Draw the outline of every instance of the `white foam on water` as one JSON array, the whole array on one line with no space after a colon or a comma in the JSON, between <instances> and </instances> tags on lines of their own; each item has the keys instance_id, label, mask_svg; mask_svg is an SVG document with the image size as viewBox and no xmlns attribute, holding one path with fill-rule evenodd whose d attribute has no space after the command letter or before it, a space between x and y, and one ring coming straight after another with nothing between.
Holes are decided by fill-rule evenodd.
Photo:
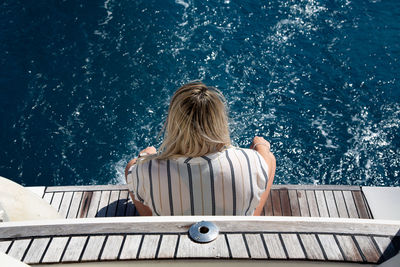
<instances>
[{"instance_id":1,"label":"white foam on water","mask_svg":"<svg viewBox=\"0 0 400 267\"><path fill-rule=\"evenodd\" d=\"M175 3L181 5L186 9L190 6L190 2L186 2L182 0L175 0Z\"/></svg>"},{"instance_id":2,"label":"white foam on water","mask_svg":"<svg viewBox=\"0 0 400 267\"><path fill-rule=\"evenodd\" d=\"M190 39L193 34L194 29L197 27L196 25L192 26L188 25L188 16L189 18L188 9L191 5L191 1L186 2L182 0L175 0L175 3L184 7L184 8L181 19L182 21L178 24L179 28L178 30L173 32L174 35L181 40L180 44L176 47L169 48L173 51L172 55L177 58L181 51L186 49L186 42Z\"/></svg>"},{"instance_id":3,"label":"white foam on water","mask_svg":"<svg viewBox=\"0 0 400 267\"><path fill-rule=\"evenodd\" d=\"M373 116L366 107L362 108L359 113L352 117L352 124L349 125L348 132L352 137L349 141L349 147L340 160L340 164L339 169L335 171L336 174L348 179L348 183L355 184L386 185L385 180L387 176L398 176L398 173L388 173L388 169L394 169L400 166L400 160L398 156L400 152L400 148L392 149L391 133L398 131L400 124L400 104L394 104L392 105L382 105L381 109L385 117L381 120L377 122L372 120Z\"/></svg>"},{"instance_id":4,"label":"white foam on water","mask_svg":"<svg viewBox=\"0 0 400 267\"><path fill-rule=\"evenodd\" d=\"M312 0L304 1L297 4L292 4L289 8L290 12L288 13L286 18L282 19L276 23L276 25L272 27L273 34L267 37L267 41L272 43L277 49L288 43L298 34L304 35L308 35L309 33L318 29L317 23L315 21L319 19L320 14L328 10L326 7L316 1ZM286 3L281 5L285 7L290 4Z\"/></svg>"},{"instance_id":5,"label":"white foam on water","mask_svg":"<svg viewBox=\"0 0 400 267\"><path fill-rule=\"evenodd\" d=\"M337 149L339 147L338 145L334 145L332 138L328 137L332 134L332 130L330 126L328 126L328 124L326 120L322 119L318 118L320 119L313 120L311 123L312 126L317 128L320 132L323 137L325 138L326 142L326 143L325 147L333 149Z\"/></svg>"},{"instance_id":6,"label":"white foam on water","mask_svg":"<svg viewBox=\"0 0 400 267\"><path fill-rule=\"evenodd\" d=\"M114 173L114 177L110 179L108 183L106 184L126 184L125 173L125 168L130 159L128 159L128 156L124 156L123 158L115 163L111 164L110 168L113 173Z\"/></svg>"},{"instance_id":7,"label":"white foam on water","mask_svg":"<svg viewBox=\"0 0 400 267\"><path fill-rule=\"evenodd\" d=\"M103 22L99 23L99 25L104 25L108 24L109 21L113 19L112 13L113 14L110 3L112 1L110 0L106 0L104 3L104 7L107 13L107 15Z\"/></svg>"}]
</instances>

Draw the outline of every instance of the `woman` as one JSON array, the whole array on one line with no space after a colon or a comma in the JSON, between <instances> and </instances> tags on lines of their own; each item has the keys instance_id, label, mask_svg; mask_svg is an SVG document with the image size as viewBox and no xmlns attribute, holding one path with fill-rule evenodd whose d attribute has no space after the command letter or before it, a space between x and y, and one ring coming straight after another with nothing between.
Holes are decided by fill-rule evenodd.
<instances>
[{"instance_id":1,"label":"woman","mask_svg":"<svg viewBox=\"0 0 400 267\"><path fill-rule=\"evenodd\" d=\"M141 151L138 158L130 161L126 167L125 174L132 199L140 215L144 216L159 215L260 215L268 196L274 177L276 165L275 157L270 150L270 144L263 137L255 137L249 150L233 147L230 140L225 100L221 92L215 88L209 87L200 82L194 82L185 85L177 90L171 100L165 127L165 134L163 142L158 153L154 147L149 147Z\"/></svg>"}]
</instances>

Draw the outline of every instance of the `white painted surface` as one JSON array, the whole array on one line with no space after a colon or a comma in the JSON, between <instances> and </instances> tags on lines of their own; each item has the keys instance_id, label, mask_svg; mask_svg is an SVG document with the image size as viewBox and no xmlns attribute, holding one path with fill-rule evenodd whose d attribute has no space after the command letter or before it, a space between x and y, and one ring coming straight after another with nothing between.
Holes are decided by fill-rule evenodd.
<instances>
[{"instance_id":1,"label":"white painted surface","mask_svg":"<svg viewBox=\"0 0 400 267\"><path fill-rule=\"evenodd\" d=\"M13 258L12 257L5 254L1 252L0 253L0 260L1 266L19 267L28 267L30 266L26 264Z\"/></svg>"},{"instance_id":2,"label":"white painted surface","mask_svg":"<svg viewBox=\"0 0 400 267\"><path fill-rule=\"evenodd\" d=\"M374 219L400 220L400 210L399 206L400 200L400 187L362 187L362 190L366 198Z\"/></svg>"},{"instance_id":3,"label":"white painted surface","mask_svg":"<svg viewBox=\"0 0 400 267\"><path fill-rule=\"evenodd\" d=\"M1 205L5 212L10 222L14 221L35 220L58 219L62 219L59 215L56 210L47 203L40 197L35 193L16 183L10 180L0 176L0 201ZM34 191L38 191L35 188Z\"/></svg>"},{"instance_id":4,"label":"white painted surface","mask_svg":"<svg viewBox=\"0 0 400 267\"><path fill-rule=\"evenodd\" d=\"M27 189L39 196L41 198L43 197L45 189L45 186L33 186L29 187L24 187Z\"/></svg>"}]
</instances>

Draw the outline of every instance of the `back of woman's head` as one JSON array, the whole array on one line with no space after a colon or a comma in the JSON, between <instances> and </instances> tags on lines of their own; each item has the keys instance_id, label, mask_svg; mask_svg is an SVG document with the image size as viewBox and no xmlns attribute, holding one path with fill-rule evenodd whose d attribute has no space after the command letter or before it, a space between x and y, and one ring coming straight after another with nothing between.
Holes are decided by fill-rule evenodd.
<instances>
[{"instance_id":1,"label":"back of woman's head","mask_svg":"<svg viewBox=\"0 0 400 267\"><path fill-rule=\"evenodd\" d=\"M160 154L155 158L162 159L181 156L196 157L221 150L226 146L230 145L230 141L227 114L225 106L225 100L221 92L215 88L207 86L200 82L194 82L184 85L175 92L170 103L168 115L165 127L165 131L164 140L160 148Z\"/></svg>"}]
</instances>

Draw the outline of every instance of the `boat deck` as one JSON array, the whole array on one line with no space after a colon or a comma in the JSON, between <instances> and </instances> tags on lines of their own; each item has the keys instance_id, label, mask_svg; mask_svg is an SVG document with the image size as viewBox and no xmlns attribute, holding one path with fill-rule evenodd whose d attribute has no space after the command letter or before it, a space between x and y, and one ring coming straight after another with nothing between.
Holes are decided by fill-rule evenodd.
<instances>
[{"instance_id":1,"label":"boat deck","mask_svg":"<svg viewBox=\"0 0 400 267\"><path fill-rule=\"evenodd\" d=\"M272 216L326 217L339 218L358 218L369 219L373 218L361 188L357 186L346 186L274 185L264 209L263 215ZM128 194L128 190L126 185L108 185L106 186L74 186L52 187L39 187L34 189L36 193L41 196L55 208L56 208L63 217L68 218L118 217L121 216L136 216L136 211Z\"/></svg>"},{"instance_id":2,"label":"boat deck","mask_svg":"<svg viewBox=\"0 0 400 267\"><path fill-rule=\"evenodd\" d=\"M212 216L142 217L138 216L128 194L127 185L108 185L102 186L31 187L31 189L57 209L66 220L18 222L9 222L0 224L0 251L29 264L70 263L116 261L128 260L191 259L301 260L375 264L385 261L398 253L400 246L400 221L374 220L367 201L361 188L356 186L314 186L274 185L264 211L264 216L255 217L233 216ZM188 231L190 226L202 220L211 221L219 227L219 234L216 240L206 244L195 243L189 238Z\"/></svg>"},{"instance_id":3,"label":"boat deck","mask_svg":"<svg viewBox=\"0 0 400 267\"><path fill-rule=\"evenodd\" d=\"M270 260L300 260L363 263L379 263L394 256L398 252L400 222L383 222L374 220L348 219L281 217L213 217L209 216L197 217L147 217L102 218L63 220L35 223L5 223L0 228L0 251L29 264L97 262L103 261L173 259L247 259ZM217 239L209 243L199 244L192 241L188 235L189 226L201 220L214 222L220 230Z\"/></svg>"}]
</instances>

